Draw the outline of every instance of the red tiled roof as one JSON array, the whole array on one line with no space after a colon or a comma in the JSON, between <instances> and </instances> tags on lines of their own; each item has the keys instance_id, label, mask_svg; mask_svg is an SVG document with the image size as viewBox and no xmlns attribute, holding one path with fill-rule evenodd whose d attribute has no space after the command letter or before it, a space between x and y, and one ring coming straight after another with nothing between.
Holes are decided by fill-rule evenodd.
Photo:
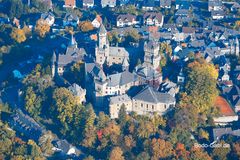
<instances>
[{"instance_id":1,"label":"red tiled roof","mask_svg":"<svg viewBox=\"0 0 240 160\"><path fill-rule=\"evenodd\" d=\"M215 105L215 107L219 108L220 112L221 115L226 116L234 116L235 114L235 113L229 104L223 97L219 96L216 98Z\"/></svg>"}]
</instances>

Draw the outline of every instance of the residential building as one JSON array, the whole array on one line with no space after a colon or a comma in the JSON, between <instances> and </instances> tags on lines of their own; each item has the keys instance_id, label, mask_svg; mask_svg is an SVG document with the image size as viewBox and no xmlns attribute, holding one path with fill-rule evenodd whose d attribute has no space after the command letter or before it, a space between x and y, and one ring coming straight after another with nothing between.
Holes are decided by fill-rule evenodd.
<instances>
[{"instance_id":1,"label":"residential building","mask_svg":"<svg viewBox=\"0 0 240 160\"><path fill-rule=\"evenodd\" d=\"M141 115L151 115L155 113L156 113L159 115L163 115L167 113L170 110L174 108L176 101L174 97L167 93L161 93L155 90L151 87L148 86L145 88L132 98L133 106L133 111L138 114Z\"/></svg>"},{"instance_id":2,"label":"residential building","mask_svg":"<svg viewBox=\"0 0 240 160\"><path fill-rule=\"evenodd\" d=\"M209 12L214 11L219 11L223 9L222 0L208 0L208 10Z\"/></svg>"},{"instance_id":3,"label":"residential building","mask_svg":"<svg viewBox=\"0 0 240 160\"><path fill-rule=\"evenodd\" d=\"M130 97L126 94L122 95L121 95L110 97L109 100L109 111L110 117L111 119L118 118L119 112L122 106L124 106L126 110L127 114L128 113L132 112L132 101Z\"/></svg>"},{"instance_id":4,"label":"residential building","mask_svg":"<svg viewBox=\"0 0 240 160\"><path fill-rule=\"evenodd\" d=\"M92 8L94 5L94 0L82 0L82 3L84 4L82 4L84 8Z\"/></svg>"},{"instance_id":5,"label":"residential building","mask_svg":"<svg viewBox=\"0 0 240 160\"><path fill-rule=\"evenodd\" d=\"M116 5L116 0L101 0L101 4L102 8L107 7L115 7Z\"/></svg>"},{"instance_id":6,"label":"residential building","mask_svg":"<svg viewBox=\"0 0 240 160\"><path fill-rule=\"evenodd\" d=\"M156 12L146 12L143 16L143 24L146 25L151 26L155 26L162 27L163 25L164 20L164 16L160 13Z\"/></svg>"},{"instance_id":7,"label":"residential building","mask_svg":"<svg viewBox=\"0 0 240 160\"><path fill-rule=\"evenodd\" d=\"M70 13L66 13L66 14L63 20L63 25L66 26L70 26L77 27L77 26L79 23L79 19L77 15Z\"/></svg>"},{"instance_id":8,"label":"residential building","mask_svg":"<svg viewBox=\"0 0 240 160\"><path fill-rule=\"evenodd\" d=\"M110 66L114 64L123 64L127 62L128 64L129 60L129 54L124 47L110 47L109 42L107 38L107 32L104 26L102 25L101 25L99 30L98 37L98 43L95 49L96 64L97 63L101 65L102 65L105 63Z\"/></svg>"},{"instance_id":9,"label":"residential building","mask_svg":"<svg viewBox=\"0 0 240 160\"><path fill-rule=\"evenodd\" d=\"M145 0L144 2L143 0L142 9L145 10L153 10L155 7L155 0Z\"/></svg>"},{"instance_id":10,"label":"residential building","mask_svg":"<svg viewBox=\"0 0 240 160\"><path fill-rule=\"evenodd\" d=\"M100 15L96 15L96 17L92 22L93 27L95 28L99 28L100 27L102 23L102 19Z\"/></svg>"},{"instance_id":11,"label":"residential building","mask_svg":"<svg viewBox=\"0 0 240 160\"><path fill-rule=\"evenodd\" d=\"M129 14L121 14L117 16L117 18L116 23L117 27L123 27L135 25L139 23L137 20L137 17L135 15Z\"/></svg>"},{"instance_id":12,"label":"residential building","mask_svg":"<svg viewBox=\"0 0 240 160\"><path fill-rule=\"evenodd\" d=\"M216 10L216 12L214 9L212 12L211 10L211 15L212 19L216 20L223 19L225 14L224 15L224 11L220 10Z\"/></svg>"},{"instance_id":13,"label":"residential building","mask_svg":"<svg viewBox=\"0 0 240 160\"><path fill-rule=\"evenodd\" d=\"M41 15L41 19L42 19L50 26L52 26L54 24L55 20L55 15L54 17L53 13L49 12L45 13L42 13Z\"/></svg>"},{"instance_id":14,"label":"residential building","mask_svg":"<svg viewBox=\"0 0 240 160\"><path fill-rule=\"evenodd\" d=\"M170 0L160 0L160 7L162 8L166 8L170 9L171 7L171 5L172 1Z\"/></svg>"},{"instance_id":15,"label":"residential building","mask_svg":"<svg viewBox=\"0 0 240 160\"><path fill-rule=\"evenodd\" d=\"M76 6L76 0L65 0L65 3L63 7L70 8L75 8Z\"/></svg>"}]
</instances>

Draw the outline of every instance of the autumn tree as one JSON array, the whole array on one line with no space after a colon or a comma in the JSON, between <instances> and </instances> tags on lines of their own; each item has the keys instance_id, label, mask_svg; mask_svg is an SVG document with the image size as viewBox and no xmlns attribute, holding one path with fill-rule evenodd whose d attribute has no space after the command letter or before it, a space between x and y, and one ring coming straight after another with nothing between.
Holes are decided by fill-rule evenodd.
<instances>
[{"instance_id":1,"label":"autumn tree","mask_svg":"<svg viewBox=\"0 0 240 160\"><path fill-rule=\"evenodd\" d=\"M220 143L221 147L215 147L212 152L212 155L213 159L220 160L227 160L227 156L231 149L230 147L226 146L224 147L225 144L227 144L223 141L220 141L219 145Z\"/></svg>"},{"instance_id":2,"label":"autumn tree","mask_svg":"<svg viewBox=\"0 0 240 160\"><path fill-rule=\"evenodd\" d=\"M41 39L42 37L43 39L50 30L50 26L42 19L40 19L36 22L35 31L39 37L40 35Z\"/></svg>"},{"instance_id":3,"label":"autumn tree","mask_svg":"<svg viewBox=\"0 0 240 160\"><path fill-rule=\"evenodd\" d=\"M10 33L11 38L17 42L17 43L21 43L25 41L26 40L26 36L25 35L24 30L16 28L13 28L11 34Z\"/></svg>"},{"instance_id":4,"label":"autumn tree","mask_svg":"<svg viewBox=\"0 0 240 160\"><path fill-rule=\"evenodd\" d=\"M31 28L30 28L25 24L23 28L22 29L24 32L27 38L28 36L28 38L32 35L32 31Z\"/></svg>"},{"instance_id":5,"label":"autumn tree","mask_svg":"<svg viewBox=\"0 0 240 160\"><path fill-rule=\"evenodd\" d=\"M162 139L157 139L155 138L151 140L151 146L150 144L151 148L150 146L151 149L150 149L152 157L153 160L163 159L167 158L171 156L173 152L173 148L171 143Z\"/></svg>"},{"instance_id":6,"label":"autumn tree","mask_svg":"<svg viewBox=\"0 0 240 160\"><path fill-rule=\"evenodd\" d=\"M177 126L177 127L189 130L195 130L196 126L197 128L198 122L198 115L197 110L196 108L191 106L192 105L188 105L184 107L177 107L175 112L174 117L175 126Z\"/></svg>"},{"instance_id":7,"label":"autumn tree","mask_svg":"<svg viewBox=\"0 0 240 160\"><path fill-rule=\"evenodd\" d=\"M31 116L36 117L40 115L41 111L41 105L42 101L41 97L36 94L33 89L33 87L29 86L31 87L28 87L26 91L24 101L25 99L25 108L26 110Z\"/></svg>"},{"instance_id":8,"label":"autumn tree","mask_svg":"<svg viewBox=\"0 0 240 160\"><path fill-rule=\"evenodd\" d=\"M114 32L108 32L107 36L110 43L117 44L121 42L121 40L118 35L117 32L116 32L112 31Z\"/></svg>"},{"instance_id":9,"label":"autumn tree","mask_svg":"<svg viewBox=\"0 0 240 160\"><path fill-rule=\"evenodd\" d=\"M96 114L95 114L93 109L92 106L89 106L86 110L84 114L84 125L83 138L82 145L86 147L93 147L94 142L95 144L96 138L96 128L94 124L96 116Z\"/></svg>"},{"instance_id":10,"label":"autumn tree","mask_svg":"<svg viewBox=\"0 0 240 160\"><path fill-rule=\"evenodd\" d=\"M141 120L139 123L137 130L137 134L139 138L147 138L151 135L154 134L154 129L153 124L148 122L148 121Z\"/></svg>"},{"instance_id":11,"label":"autumn tree","mask_svg":"<svg viewBox=\"0 0 240 160\"><path fill-rule=\"evenodd\" d=\"M127 116L126 109L125 105L123 104L120 109L119 112L119 117L118 115L119 121L121 126L124 126L127 120Z\"/></svg>"},{"instance_id":12,"label":"autumn tree","mask_svg":"<svg viewBox=\"0 0 240 160\"><path fill-rule=\"evenodd\" d=\"M125 42L126 44L135 43L139 42L140 38L140 36L137 30L133 29L131 30L126 31L124 35L125 37Z\"/></svg>"},{"instance_id":13,"label":"autumn tree","mask_svg":"<svg viewBox=\"0 0 240 160\"><path fill-rule=\"evenodd\" d=\"M192 147L190 151L190 160L212 160L212 159L208 154L207 152L206 152L201 148Z\"/></svg>"},{"instance_id":14,"label":"autumn tree","mask_svg":"<svg viewBox=\"0 0 240 160\"><path fill-rule=\"evenodd\" d=\"M70 130L68 124L72 122L74 114L72 113L76 113L79 114L76 111L78 107L76 97L73 96L73 95L68 89L64 88L58 88L54 90L53 97L53 105L54 105L52 109L53 110L55 114L57 119L63 127L61 131L63 134L67 134L65 133Z\"/></svg>"},{"instance_id":15,"label":"autumn tree","mask_svg":"<svg viewBox=\"0 0 240 160\"><path fill-rule=\"evenodd\" d=\"M208 132L202 129L199 129L199 135L200 139L202 139L209 140L209 136Z\"/></svg>"},{"instance_id":16,"label":"autumn tree","mask_svg":"<svg viewBox=\"0 0 240 160\"><path fill-rule=\"evenodd\" d=\"M218 91L216 87L218 72L215 68L213 64L209 64L204 60L200 59L188 64L187 71L188 74L185 89L188 97L188 101L187 103L192 105L198 109L198 113L208 113L210 112L215 100L218 95Z\"/></svg>"},{"instance_id":17,"label":"autumn tree","mask_svg":"<svg viewBox=\"0 0 240 160\"><path fill-rule=\"evenodd\" d=\"M170 132L169 139L170 137L170 142L174 145L178 143L181 143L185 145L187 147L185 148L189 148L193 145L193 141L191 139L191 133L187 130L186 130L182 128L176 127Z\"/></svg>"},{"instance_id":18,"label":"autumn tree","mask_svg":"<svg viewBox=\"0 0 240 160\"><path fill-rule=\"evenodd\" d=\"M39 145L43 154L47 156L51 156L53 153L52 147L53 148L52 142L54 138L54 135L49 131L45 133L39 138Z\"/></svg>"},{"instance_id":19,"label":"autumn tree","mask_svg":"<svg viewBox=\"0 0 240 160\"><path fill-rule=\"evenodd\" d=\"M94 28L91 22L89 21L84 21L79 23L79 27L82 32L88 32L94 30Z\"/></svg>"},{"instance_id":20,"label":"autumn tree","mask_svg":"<svg viewBox=\"0 0 240 160\"><path fill-rule=\"evenodd\" d=\"M109 160L123 160L126 158L124 158L122 149L119 147L114 147L111 152L109 156Z\"/></svg>"}]
</instances>

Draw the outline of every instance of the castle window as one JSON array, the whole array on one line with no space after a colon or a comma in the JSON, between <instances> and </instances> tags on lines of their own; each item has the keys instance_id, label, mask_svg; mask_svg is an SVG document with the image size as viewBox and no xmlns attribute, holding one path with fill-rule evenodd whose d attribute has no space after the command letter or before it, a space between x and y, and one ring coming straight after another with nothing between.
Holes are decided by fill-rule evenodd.
<instances>
[{"instance_id":1,"label":"castle window","mask_svg":"<svg viewBox=\"0 0 240 160\"><path fill-rule=\"evenodd\" d=\"M154 110L154 105L152 105L152 110Z\"/></svg>"}]
</instances>

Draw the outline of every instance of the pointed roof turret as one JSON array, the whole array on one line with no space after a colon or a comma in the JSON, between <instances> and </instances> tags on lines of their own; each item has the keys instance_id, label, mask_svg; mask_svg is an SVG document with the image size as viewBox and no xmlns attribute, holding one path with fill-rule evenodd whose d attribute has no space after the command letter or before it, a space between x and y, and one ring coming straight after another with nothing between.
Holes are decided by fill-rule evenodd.
<instances>
[{"instance_id":1,"label":"pointed roof turret","mask_svg":"<svg viewBox=\"0 0 240 160\"><path fill-rule=\"evenodd\" d=\"M55 63L57 58L56 57L56 52L54 50L52 60L53 65Z\"/></svg>"},{"instance_id":2,"label":"pointed roof turret","mask_svg":"<svg viewBox=\"0 0 240 160\"><path fill-rule=\"evenodd\" d=\"M71 35L71 39L69 45L70 46L76 46L77 48L77 43L72 33Z\"/></svg>"},{"instance_id":3,"label":"pointed roof turret","mask_svg":"<svg viewBox=\"0 0 240 160\"><path fill-rule=\"evenodd\" d=\"M102 23L100 26L99 33L102 34L106 34L107 32L107 31L104 25Z\"/></svg>"},{"instance_id":4,"label":"pointed roof turret","mask_svg":"<svg viewBox=\"0 0 240 160\"><path fill-rule=\"evenodd\" d=\"M123 62L122 63L122 67L126 67L125 68L129 67L129 63L127 59L128 58L124 58Z\"/></svg>"}]
</instances>

